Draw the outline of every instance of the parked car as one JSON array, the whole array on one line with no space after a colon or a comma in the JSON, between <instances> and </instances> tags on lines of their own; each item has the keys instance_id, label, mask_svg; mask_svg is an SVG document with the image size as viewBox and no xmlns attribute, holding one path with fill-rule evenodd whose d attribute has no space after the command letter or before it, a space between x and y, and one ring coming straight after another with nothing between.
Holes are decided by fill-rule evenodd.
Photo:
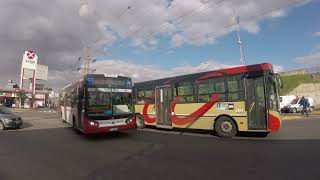
<instances>
[{"instance_id":1,"label":"parked car","mask_svg":"<svg viewBox=\"0 0 320 180\"><path fill-rule=\"evenodd\" d=\"M21 128L23 124L23 121L21 117L17 115L10 111L10 109L4 106L0 106L0 131L3 130L11 128Z\"/></svg>"},{"instance_id":2,"label":"parked car","mask_svg":"<svg viewBox=\"0 0 320 180\"><path fill-rule=\"evenodd\" d=\"M285 112L286 111L285 107L286 109L286 106L290 105L291 102L295 99L297 99L297 96L292 95L288 95L286 96L280 96L280 108L281 112Z\"/></svg>"},{"instance_id":3,"label":"parked car","mask_svg":"<svg viewBox=\"0 0 320 180\"><path fill-rule=\"evenodd\" d=\"M287 113L288 112L294 113L301 112L303 108L299 103L301 99L302 98L299 98L292 100L292 102L288 105L284 107L284 109ZM314 102L313 98L309 97L305 97L308 101L310 105L309 107L311 112L312 111L314 110Z\"/></svg>"}]
</instances>

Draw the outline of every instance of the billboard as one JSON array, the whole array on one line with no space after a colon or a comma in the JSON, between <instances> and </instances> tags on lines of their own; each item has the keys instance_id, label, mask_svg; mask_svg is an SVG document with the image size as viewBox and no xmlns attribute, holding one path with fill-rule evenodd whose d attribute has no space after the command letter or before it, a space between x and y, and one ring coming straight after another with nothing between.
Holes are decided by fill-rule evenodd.
<instances>
[{"instance_id":1,"label":"billboard","mask_svg":"<svg viewBox=\"0 0 320 180\"><path fill-rule=\"evenodd\" d=\"M27 50L29 51L25 51L24 56L23 54L22 68L35 70L37 66L38 56L31 50Z\"/></svg>"},{"instance_id":2,"label":"billboard","mask_svg":"<svg viewBox=\"0 0 320 180\"><path fill-rule=\"evenodd\" d=\"M41 80L47 80L48 78L48 66L38 64L36 67L36 79Z\"/></svg>"},{"instance_id":3,"label":"billboard","mask_svg":"<svg viewBox=\"0 0 320 180\"><path fill-rule=\"evenodd\" d=\"M26 79L32 79L34 74L34 70L30 69L24 69L23 72L23 78Z\"/></svg>"}]
</instances>

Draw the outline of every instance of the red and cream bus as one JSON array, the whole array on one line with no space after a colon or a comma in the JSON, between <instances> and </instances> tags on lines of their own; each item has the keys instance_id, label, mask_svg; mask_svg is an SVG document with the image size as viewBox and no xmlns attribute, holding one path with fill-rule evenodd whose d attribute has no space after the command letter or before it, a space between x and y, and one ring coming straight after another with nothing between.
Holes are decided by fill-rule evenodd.
<instances>
[{"instance_id":1,"label":"red and cream bus","mask_svg":"<svg viewBox=\"0 0 320 180\"><path fill-rule=\"evenodd\" d=\"M63 120L68 123L74 128L86 134L109 132L110 131L119 131L136 128L136 124L135 120L131 79L127 77L107 75L97 74L87 74L84 78L69 85L62 89L60 93L60 101L61 115Z\"/></svg>"},{"instance_id":2,"label":"red and cream bus","mask_svg":"<svg viewBox=\"0 0 320 180\"><path fill-rule=\"evenodd\" d=\"M246 132L254 132L262 136L267 136L269 132L275 132L279 130L281 124L279 106L278 86L282 83L281 79L274 73L272 64L258 64L254 65L244 66L179 76L137 83L134 84L136 120L138 127L152 126L162 128L182 128L193 129L214 130L219 136L226 137L231 137L236 135L239 131Z\"/></svg>"}]
</instances>

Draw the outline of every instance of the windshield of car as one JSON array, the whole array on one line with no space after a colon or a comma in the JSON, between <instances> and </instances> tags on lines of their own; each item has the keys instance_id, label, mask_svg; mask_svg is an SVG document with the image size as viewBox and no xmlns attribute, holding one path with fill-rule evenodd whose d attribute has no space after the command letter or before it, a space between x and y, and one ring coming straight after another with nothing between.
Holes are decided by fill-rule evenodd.
<instances>
[{"instance_id":1,"label":"windshield of car","mask_svg":"<svg viewBox=\"0 0 320 180\"><path fill-rule=\"evenodd\" d=\"M3 114L12 114L12 113L9 108L5 107L0 107L0 113Z\"/></svg>"},{"instance_id":2,"label":"windshield of car","mask_svg":"<svg viewBox=\"0 0 320 180\"><path fill-rule=\"evenodd\" d=\"M297 104L299 100L300 99L296 99L292 100L291 104Z\"/></svg>"}]
</instances>

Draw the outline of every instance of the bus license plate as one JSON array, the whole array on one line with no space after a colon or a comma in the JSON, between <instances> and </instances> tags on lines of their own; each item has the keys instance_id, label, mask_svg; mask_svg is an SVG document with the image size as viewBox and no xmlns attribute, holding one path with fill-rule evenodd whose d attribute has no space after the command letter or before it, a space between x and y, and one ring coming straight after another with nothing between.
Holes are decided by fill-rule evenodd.
<instances>
[{"instance_id":1,"label":"bus license plate","mask_svg":"<svg viewBox=\"0 0 320 180\"><path fill-rule=\"evenodd\" d=\"M116 127L112 128L111 127L109 131L118 131L118 128Z\"/></svg>"}]
</instances>

